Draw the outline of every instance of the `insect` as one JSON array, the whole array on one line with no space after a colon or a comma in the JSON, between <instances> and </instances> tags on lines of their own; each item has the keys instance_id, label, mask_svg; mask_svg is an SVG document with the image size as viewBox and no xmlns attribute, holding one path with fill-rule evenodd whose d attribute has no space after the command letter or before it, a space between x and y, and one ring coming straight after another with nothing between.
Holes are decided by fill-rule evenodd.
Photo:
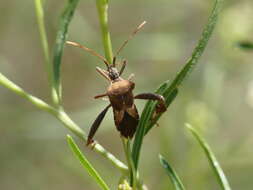
<instances>
[{"instance_id":1,"label":"insect","mask_svg":"<svg viewBox=\"0 0 253 190\"><path fill-rule=\"evenodd\" d=\"M134 99L154 100L158 101L156 108L155 113L160 113L166 111L166 106L164 98L162 95L151 93L143 93L133 96L133 90L135 87L135 83L131 81L133 74L129 75L128 79L123 79L121 76L127 64L126 60L123 61L120 69L118 70L116 67L116 58L119 53L125 46L130 39L143 27L146 22L145 21L139 25L122 45L114 56L112 64L109 64L107 60L102 56L97 53L93 50L79 44L75 42L67 41L66 43L83 49L101 59L105 64L106 70L96 67L97 72L103 76L110 83L105 93L97 95L94 98L96 99L104 97L108 97L110 102L104 109L97 117L93 123L90 129L87 141L87 145L93 143L93 138L96 132L110 107L113 109L114 121L117 129L123 137L127 138L131 138L134 136L139 120L139 115L135 104L134 103Z\"/></svg>"}]
</instances>

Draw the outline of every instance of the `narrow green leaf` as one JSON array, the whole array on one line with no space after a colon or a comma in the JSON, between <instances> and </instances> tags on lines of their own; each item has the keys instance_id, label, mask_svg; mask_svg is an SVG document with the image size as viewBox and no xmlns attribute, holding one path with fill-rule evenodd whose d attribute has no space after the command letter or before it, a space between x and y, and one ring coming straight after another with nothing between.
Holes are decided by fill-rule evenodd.
<instances>
[{"instance_id":1,"label":"narrow green leaf","mask_svg":"<svg viewBox=\"0 0 253 190\"><path fill-rule=\"evenodd\" d=\"M211 149L204 139L200 136L200 135L191 125L187 124L186 125L186 126L190 131L199 143L203 149L213 170L218 181L223 190L231 190L230 186L226 177L214 154L212 153Z\"/></svg>"},{"instance_id":2,"label":"narrow green leaf","mask_svg":"<svg viewBox=\"0 0 253 190\"><path fill-rule=\"evenodd\" d=\"M58 104L61 102L61 78L60 73L61 65L61 61L63 53L63 50L66 39L69 24L73 16L75 10L79 1L80 0L68 0L68 1L64 10L62 14L60 19L59 28L57 34L56 39L53 56L54 56L53 59L54 83L57 95L57 100L54 101Z\"/></svg>"},{"instance_id":3,"label":"narrow green leaf","mask_svg":"<svg viewBox=\"0 0 253 190\"><path fill-rule=\"evenodd\" d=\"M67 140L69 145L71 149L82 165L86 170L91 177L96 181L99 186L100 184L101 189L105 190L109 190L109 188L103 180L98 173L93 167L90 163L82 153L75 142L74 142L73 138L69 135L67 135Z\"/></svg>"},{"instance_id":4,"label":"narrow green leaf","mask_svg":"<svg viewBox=\"0 0 253 190\"><path fill-rule=\"evenodd\" d=\"M182 83L185 78L189 75L193 68L196 64L203 53L206 46L210 38L216 24L223 0L216 0L210 16L209 17L208 22L205 26L200 39L192 54L191 58L187 62L186 64L176 76L174 80L172 81L170 85L166 85L166 88L162 90L162 94L166 100L166 102L168 107L176 97L178 92L178 88ZM155 103L148 101L145 106L141 116L140 120L135 137L133 146L133 150L132 155L136 170L138 168L138 164L140 152L144 135L147 133L158 120L162 114L157 115L156 118L151 118L155 108Z\"/></svg>"},{"instance_id":5,"label":"narrow green leaf","mask_svg":"<svg viewBox=\"0 0 253 190\"><path fill-rule=\"evenodd\" d=\"M221 10L223 0L215 0L215 3L207 24L204 29L202 33L201 37L198 43L193 52L191 57L187 63L179 73L173 81L171 85L173 88L174 89L178 87L192 70L199 60L199 59L203 53L212 34L216 24L220 10Z\"/></svg>"},{"instance_id":6,"label":"narrow green leaf","mask_svg":"<svg viewBox=\"0 0 253 190\"><path fill-rule=\"evenodd\" d=\"M138 165L138 161L141 147L144 135L145 135L145 128L151 117L154 111L156 102L152 101L148 101L145 106L142 112L141 116L137 129L135 137L132 151L132 155L135 168L137 168ZM160 86L156 92L157 93L162 94L163 91L167 88L168 82L169 81L165 81L164 83L160 85Z\"/></svg>"},{"instance_id":7,"label":"narrow green leaf","mask_svg":"<svg viewBox=\"0 0 253 190\"><path fill-rule=\"evenodd\" d=\"M167 89L164 90L162 94L166 100L167 106L169 106L178 94L178 88L189 74L192 70L199 60L205 49L213 31L216 24L223 0L216 0L212 11L210 16L208 20L208 22L203 31L200 39L192 54L191 58L188 60L186 64L176 76L170 85L168 85ZM159 119L162 114L159 114L152 120L153 122L150 121L146 129L146 133L150 130Z\"/></svg>"},{"instance_id":8,"label":"narrow green leaf","mask_svg":"<svg viewBox=\"0 0 253 190\"><path fill-rule=\"evenodd\" d=\"M159 155L160 162L163 167L166 171L166 172L170 178L176 190L185 190L185 189L180 179L175 171L163 157L162 155Z\"/></svg>"},{"instance_id":9,"label":"narrow green leaf","mask_svg":"<svg viewBox=\"0 0 253 190\"><path fill-rule=\"evenodd\" d=\"M166 88L163 92L159 93L160 94L164 96L166 103L167 109L170 105L175 99L178 93L178 89L173 89L175 90L171 92L173 93L166 94L167 90ZM160 113L150 120L149 121L146 128L145 129L145 136L150 130L157 122L162 115L164 113ZM155 107L157 103L153 101L154 104L152 106L152 116L154 111L155 111Z\"/></svg>"},{"instance_id":10,"label":"narrow green leaf","mask_svg":"<svg viewBox=\"0 0 253 190\"><path fill-rule=\"evenodd\" d=\"M251 50L252 52L253 48L253 42L247 41L240 41L238 42L237 42L236 46L243 50Z\"/></svg>"},{"instance_id":11,"label":"narrow green leaf","mask_svg":"<svg viewBox=\"0 0 253 190\"><path fill-rule=\"evenodd\" d=\"M166 97L173 97L172 94L174 94L177 90L184 80L190 73L199 60L204 51L216 25L219 13L221 9L223 0L215 0L215 3L210 16L209 17L208 22L204 28L201 37L190 58L187 62L186 64L176 76L168 88L164 93L165 98Z\"/></svg>"}]
</instances>

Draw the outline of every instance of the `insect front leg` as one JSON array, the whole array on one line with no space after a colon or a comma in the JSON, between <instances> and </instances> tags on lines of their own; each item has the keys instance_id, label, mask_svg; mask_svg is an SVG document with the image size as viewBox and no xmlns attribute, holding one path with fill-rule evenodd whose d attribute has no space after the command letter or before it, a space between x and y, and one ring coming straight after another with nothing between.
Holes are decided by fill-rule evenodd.
<instances>
[{"instance_id":1,"label":"insect front leg","mask_svg":"<svg viewBox=\"0 0 253 190\"><path fill-rule=\"evenodd\" d=\"M93 138L102 121L109 108L111 107L111 104L109 104L97 117L93 123L89 132L89 133L86 145L88 146L89 145L93 142Z\"/></svg>"},{"instance_id":2,"label":"insect front leg","mask_svg":"<svg viewBox=\"0 0 253 190\"><path fill-rule=\"evenodd\" d=\"M130 74L127 80L131 81L132 79L135 75L133 74L134 73Z\"/></svg>"},{"instance_id":3,"label":"insect front leg","mask_svg":"<svg viewBox=\"0 0 253 190\"><path fill-rule=\"evenodd\" d=\"M120 76L121 76L126 66L127 62L126 60L123 60L123 63L120 70L119 75Z\"/></svg>"},{"instance_id":4,"label":"insect front leg","mask_svg":"<svg viewBox=\"0 0 253 190\"><path fill-rule=\"evenodd\" d=\"M101 98L107 96L109 94L106 93L102 93L104 94L100 94L93 97L96 99Z\"/></svg>"},{"instance_id":5,"label":"insect front leg","mask_svg":"<svg viewBox=\"0 0 253 190\"><path fill-rule=\"evenodd\" d=\"M153 93L142 93L137 95L133 98L138 99L153 100L157 100L158 102L158 104L156 106L156 113L160 113L165 112L167 108L166 109L166 105L164 97L161 95Z\"/></svg>"},{"instance_id":6,"label":"insect front leg","mask_svg":"<svg viewBox=\"0 0 253 190\"><path fill-rule=\"evenodd\" d=\"M96 71L98 72L105 78L109 81L111 81L110 77L108 75L108 71L102 69L98 67L96 67Z\"/></svg>"}]
</instances>

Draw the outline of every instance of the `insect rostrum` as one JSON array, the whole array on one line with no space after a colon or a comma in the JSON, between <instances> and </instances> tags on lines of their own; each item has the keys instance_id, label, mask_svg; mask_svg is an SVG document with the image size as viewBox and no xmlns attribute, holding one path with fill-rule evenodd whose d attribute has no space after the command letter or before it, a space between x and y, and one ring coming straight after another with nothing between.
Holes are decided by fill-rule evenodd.
<instances>
[{"instance_id":1,"label":"insect rostrum","mask_svg":"<svg viewBox=\"0 0 253 190\"><path fill-rule=\"evenodd\" d=\"M134 99L156 100L158 101L154 115L166 111L166 107L164 98L162 95L151 93L144 93L133 96L133 90L135 87L135 83L131 81L132 75L130 75L128 79L123 79L121 76L124 70L126 65L126 61L123 61L122 65L119 71L116 67L116 56L114 56L112 64L109 64L107 60L102 56L98 54L93 50L74 42L67 41L68 44L76 46L83 49L100 58L104 62L106 66L106 70L96 67L97 72L101 74L104 78L108 80L110 83L105 93L95 96L95 99L105 97L107 96L109 98L110 104L99 114L95 120L92 125L88 136L87 145L91 144L93 142L93 138L105 115L109 108L112 107L113 111L114 119L115 124L117 129L123 137L127 138L131 138L134 136L139 120L139 115L135 104L134 103ZM117 55L123 48L129 40L145 23L145 22L140 25L137 28L123 44L119 49L116 54Z\"/></svg>"}]
</instances>

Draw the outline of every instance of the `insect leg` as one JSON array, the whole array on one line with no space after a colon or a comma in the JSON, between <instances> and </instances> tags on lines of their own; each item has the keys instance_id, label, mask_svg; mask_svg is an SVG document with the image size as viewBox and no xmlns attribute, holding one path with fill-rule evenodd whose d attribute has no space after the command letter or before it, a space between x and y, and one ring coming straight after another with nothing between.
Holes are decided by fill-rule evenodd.
<instances>
[{"instance_id":1,"label":"insect leg","mask_svg":"<svg viewBox=\"0 0 253 190\"><path fill-rule=\"evenodd\" d=\"M116 67L116 57L113 57L113 63L112 61L113 67Z\"/></svg>"},{"instance_id":2,"label":"insect leg","mask_svg":"<svg viewBox=\"0 0 253 190\"><path fill-rule=\"evenodd\" d=\"M120 77L123 72L126 66L127 62L126 60L123 60L123 63L119 73L119 75Z\"/></svg>"},{"instance_id":3,"label":"insect leg","mask_svg":"<svg viewBox=\"0 0 253 190\"><path fill-rule=\"evenodd\" d=\"M100 94L95 96L94 98L96 99L101 98L107 96L107 93L103 93L105 94Z\"/></svg>"},{"instance_id":4,"label":"insect leg","mask_svg":"<svg viewBox=\"0 0 253 190\"><path fill-rule=\"evenodd\" d=\"M142 93L137 95L133 98L138 99L153 100L157 100L158 102L158 104L156 106L156 112L159 113L165 112L167 108L166 109L166 105L164 97L162 95L151 93Z\"/></svg>"},{"instance_id":5,"label":"insect leg","mask_svg":"<svg viewBox=\"0 0 253 190\"><path fill-rule=\"evenodd\" d=\"M96 67L96 71L98 72L109 81L111 81L108 75L108 72L98 67Z\"/></svg>"},{"instance_id":6,"label":"insect leg","mask_svg":"<svg viewBox=\"0 0 253 190\"><path fill-rule=\"evenodd\" d=\"M111 104L109 104L97 117L93 123L89 132L89 133L86 145L88 146L89 145L93 142L93 138L102 121L109 108L111 107Z\"/></svg>"},{"instance_id":7,"label":"insect leg","mask_svg":"<svg viewBox=\"0 0 253 190\"><path fill-rule=\"evenodd\" d=\"M128 79L130 82L135 75L133 73L129 75Z\"/></svg>"}]
</instances>

